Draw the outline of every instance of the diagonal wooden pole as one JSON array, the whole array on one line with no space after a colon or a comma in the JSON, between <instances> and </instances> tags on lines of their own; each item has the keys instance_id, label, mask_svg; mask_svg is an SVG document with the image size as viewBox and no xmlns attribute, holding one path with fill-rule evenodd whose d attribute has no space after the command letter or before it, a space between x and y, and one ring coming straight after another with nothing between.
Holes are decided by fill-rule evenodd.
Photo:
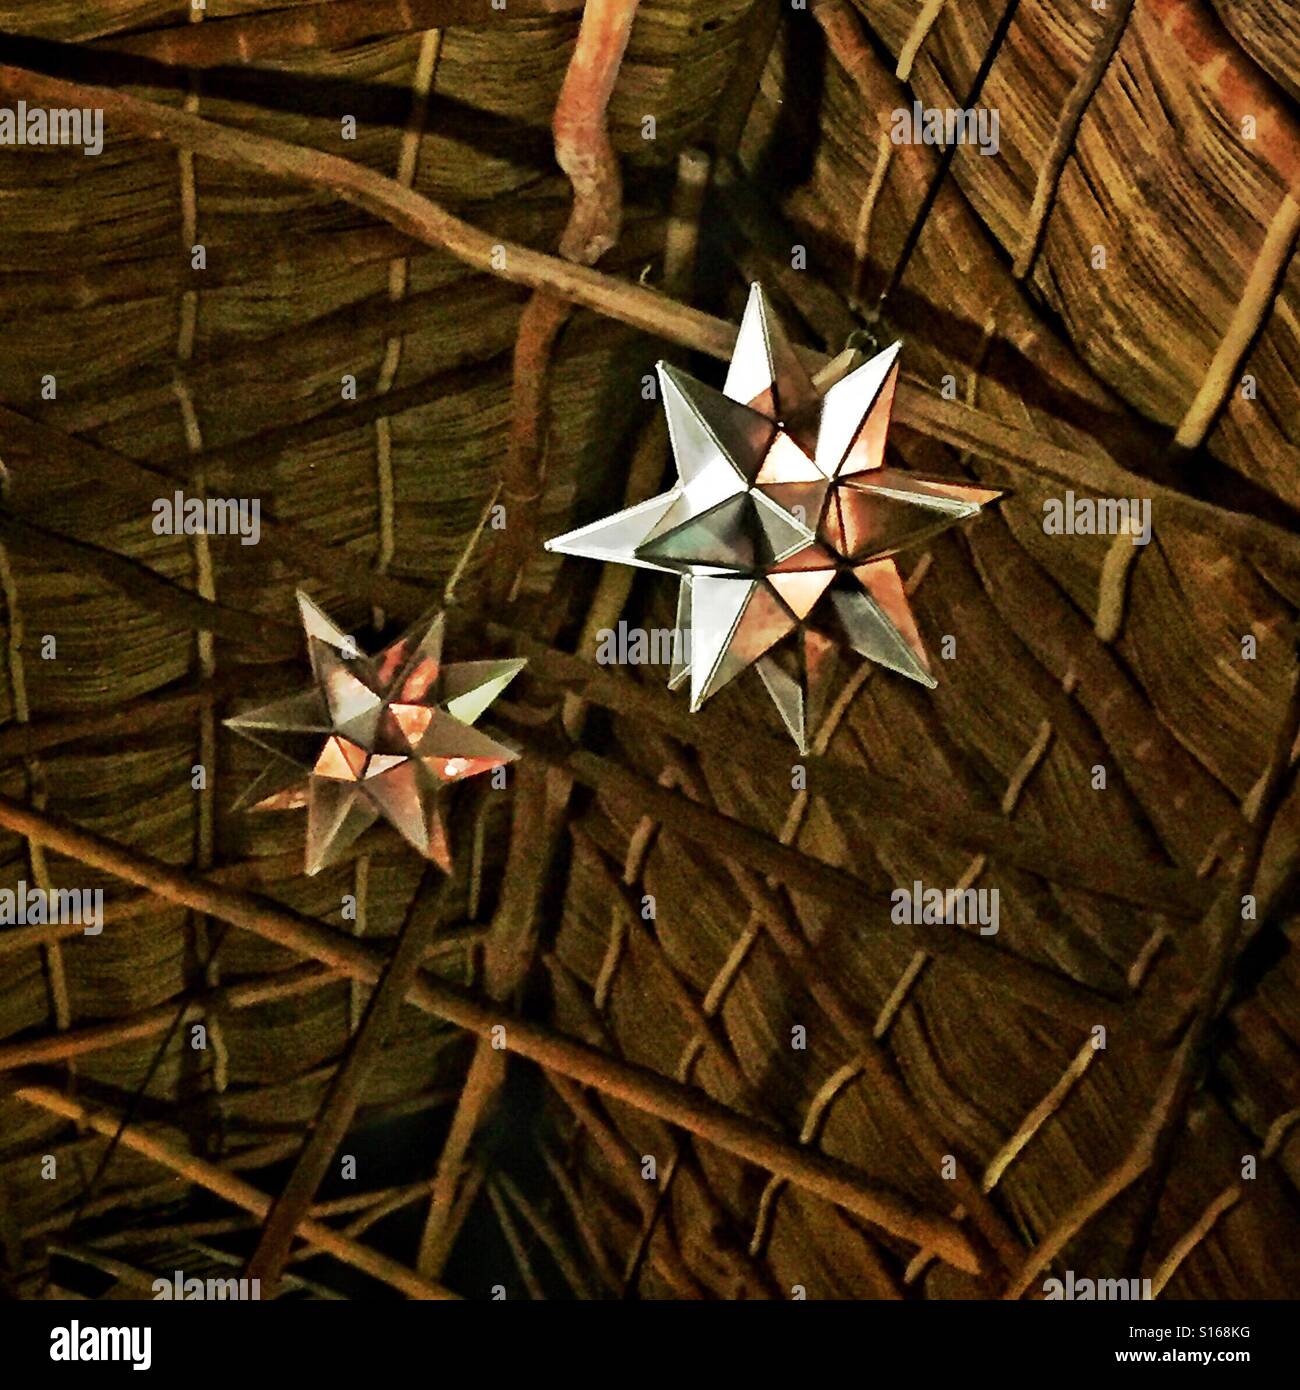
<instances>
[{"instance_id":1,"label":"diagonal wooden pole","mask_svg":"<svg viewBox=\"0 0 1300 1390\"><path fill-rule=\"evenodd\" d=\"M90 486L105 486L136 500L144 510L175 487L190 485L190 468L184 463L164 470L63 431L0 404L0 437L11 447L42 461L55 460L80 476ZM431 592L415 582L374 573L368 565L297 524L281 522L263 513L259 522L263 539L274 543L278 556L331 583L346 583L349 589L406 617L413 617L430 602ZM29 525L28 517L15 505L17 524ZM360 413L349 420L353 429L365 422ZM305 443L306 430L299 431L298 440ZM34 462L31 470L36 473L42 464Z\"/></svg>"},{"instance_id":2,"label":"diagonal wooden pole","mask_svg":"<svg viewBox=\"0 0 1300 1390\"><path fill-rule=\"evenodd\" d=\"M134 1124L121 1129L118 1117L92 1108L52 1088L39 1085L24 1085L13 1093L18 1099L88 1127L139 1154L154 1161L262 1219L271 1207L271 1199L243 1179L198 1157L176 1149ZM425 1280L397 1262L338 1233L322 1221L303 1215L297 1223L296 1232L311 1244L416 1299L454 1299L456 1295L434 1282Z\"/></svg>"},{"instance_id":3,"label":"diagonal wooden pole","mask_svg":"<svg viewBox=\"0 0 1300 1390\"><path fill-rule=\"evenodd\" d=\"M164 141L209 157L324 188L426 244L440 247L476 269L534 289L544 289L659 338L729 361L738 326L677 302L663 294L500 238L469 224L437 204L384 175L343 158L250 132L238 130L102 86L65 81L9 64L0 64L0 92L53 107L100 107L110 128ZM1198 532L1293 568L1300 560L1300 537L1259 517L1222 508L1125 469L1101 449L1071 449L956 401L946 401L922 384L904 377L899 383L894 419L944 442L1034 476L1047 476L1106 495L1150 497L1164 515ZM804 352L813 367L825 365L821 353Z\"/></svg>"},{"instance_id":4,"label":"diagonal wooden pole","mask_svg":"<svg viewBox=\"0 0 1300 1390\"><path fill-rule=\"evenodd\" d=\"M686 1130L711 1143L849 1211L969 1273L980 1273L980 1261L959 1224L920 1207L904 1194L874 1182L843 1162L798 1147L764 1126L683 1085L635 1064L627 1063L496 1006L486 1004L443 982L421 975L406 993L409 1003L464 1030L499 1041L501 1047ZM233 924L366 983L378 983L385 960L371 948L305 916L242 891L202 879L55 817L0 796L0 824L56 851L155 892L166 899Z\"/></svg>"},{"instance_id":5,"label":"diagonal wooden pole","mask_svg":"<svg viewBox=\"0 0 1300 1390\"><path fill-rule=\"evenodd\" d=\"M430 865L425 872L411 900L396 952L385 968L364 1015L336 1071L291 1174L269 1212L257 1246L247 1265L247 1278L260 1278L266 1297L274 1296L297 1230L311 1206L332 1158L354 1119L366 1083L393 1028L402 1001L413 984L441 920L442 891L421 908L422 893L434 871Z\"/></svg>"},{"instance_id":6,"label":"diagonal wooden pole","mask_svg":"<svg viewBox=\"0 0 1300 1390\"><path fill-rule=\"evenodd\" d=\"M543 743L530 733L512 726L512 737L524 744L529 754L564 770L589 787L614 796L669 825L674 833L741 863L761 876L772 876L786 886L837 906L861 926L893 932L895 939L951 960L996 988L1060 1020L1066 1019L1085 1029L1100 1023L1113 1027L1125 1016L1125 1004L1024 957L994 946L956 926L934 928L890 921L887 901L864 882L834 866L786 846L780 840L579 748L568 751ZM775 920L780 915L771 907L768 914Z\"/></svg>"},{"instance_id":7,"label":"diagonal wooden pole","mask_svg":"<svg viewBox=\"0 0 1300 1390\"><path fill-rule=\"evenodd\" d=\"M870 805L872 817L892 819L938 841L959 844L1046 879L1189 920L1199 920L1206 906L1206 886L1188 872L1157 862L1141 862L1108 846L1092 848L1009 823L1002 816L984 812L914 782L906 782L813 754L798 756L790 742L754 727L746 728L743 740L736 737L735 722L710 710L691 715L680 698L578 657L550 648L525 632L490 622L487 631L529 659L529 675L568 688L618 714L648 719L685 744L728 760L762 779L797 762L806 768L810 789L854 804Z\"/></svg>"}]
</instances>

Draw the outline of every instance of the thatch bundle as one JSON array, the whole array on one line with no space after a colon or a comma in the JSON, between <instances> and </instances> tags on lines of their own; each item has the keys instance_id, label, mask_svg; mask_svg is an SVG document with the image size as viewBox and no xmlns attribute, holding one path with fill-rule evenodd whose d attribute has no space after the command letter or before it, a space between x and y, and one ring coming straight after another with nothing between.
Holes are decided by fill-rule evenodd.
<instances>
[{"instance_id":1,"label":"thatch bundle","mask_svg":"<svg viewBox=\"0 0 1300 1390\"><path fill-rule=\"evenodd\" d=\"M1295 451L1300 140L1294 6L1222 0L1056 2L596 0L423 0L261 5L70 1L0 7L0 103L103 108L105 150L0 149L0 415L4 886L104 888L106 928L0 925L0 1257L12 1293L83 1291L91 1267L116 1296L143 1297L153 1276L255 1268L287 1292L639 1297L1034 1296L1052 1272L1149 1279L1164 1296L1281 1296L1295 1286L1300 1097L1292 887L1298 836L1294 612L1300 588ZM641 384L663 354L714 381L751 280L760 278L811 356L904 341L892 449L899 464L1008 490L997 509L901 560L940 684L933 692L852 660L808 758L788 742L752 671L692 717L662 675L590 665L599 627L673 624L671 584L544 554L540 540L659 489L670 457L659 405ZM529 655L500 722L526 749L508 789L462 788L454 805L456 871L443 887L385 827L314 879L302 874L302 818L231 810L259 761L219 720L304 684L294 589L300 586L369 647L432 603L450 602L453 655ZM261 541L154 534L150 501L180 488L262 499ZM915 882L999 890L1000 930L891 922L891 890ZM1044 503L1070 495L1151 500L1152 540L1046 532ZM914 106L996 111L999 149L893 142L892 113Z\"/></svg>"}]
</instances>

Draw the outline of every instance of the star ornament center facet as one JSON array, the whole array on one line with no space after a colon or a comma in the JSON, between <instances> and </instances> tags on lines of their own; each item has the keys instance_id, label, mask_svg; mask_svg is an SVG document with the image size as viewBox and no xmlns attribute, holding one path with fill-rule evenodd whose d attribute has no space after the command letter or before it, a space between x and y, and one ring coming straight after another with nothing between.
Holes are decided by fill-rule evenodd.
<instances>
[{"instance_id":1,"label":"star ornament center facet","mask_svg":"<svg viewBox=\"0 0 1300 1390\"><path fill-rule=\"evenodd\" d=\"M755 283L721 393L663 362L658 369L679 482L668 492L547 542L550 550L674 573L680 577L677 626L689 635L689 660L673 668L670 686L689 679L692 711L754 664L802 753L826 706L837 646L845 644L861 655L932 687L935 683L894 557L977 513L1002 493L885 466L885 442L898 378L898 343L819 391L810 378Z\"/></svg>"},{"instance_id":2,"label":"star ornament center facet","mask_svg":"<svg viewBox=\"0 0 1300 1390\"><path fill-rule=\"evenodd\" d=\"M302 591L297 594L315 683L308 690L224 721L229 728L259 745L272 759L237 804L257 810L308 807L306 873L313 874L334 861L381 816L414 848L449 872L450 854L440 803L446 787L516 760L518 751L472 727L525 664L524 658L443 664L444 615L438 612L424 619L374 657L359 654L355 645Z\"/></svg>"}]
</instances>

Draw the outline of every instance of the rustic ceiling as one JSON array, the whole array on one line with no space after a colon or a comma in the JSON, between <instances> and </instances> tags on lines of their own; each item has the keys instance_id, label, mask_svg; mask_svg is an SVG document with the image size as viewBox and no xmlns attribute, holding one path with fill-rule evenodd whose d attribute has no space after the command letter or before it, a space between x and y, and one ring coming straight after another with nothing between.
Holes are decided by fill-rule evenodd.
<instances>
[{"instance_id":1,"label":"rustic ceiling","mask_svg":"<svg viewBox=\"0 0 1300 1390\"><path fill-rule=\"evenodd\" d=\"M252 0L0 1L0 105L103 111L104 149L0 147L0 556L3 886L103 888L105 926L0 925L0 1265L11 1296L149 1297L153 1278L244 1271L286 1296L765 1298L1039 1297L1048 1276L1147 1277L1159 1297L1279 1297L1300 1276L1300 1017L1293 874L1299 842L1295 607L1300 598L1299 7L1260 0L858 0L342 0L267 8ZM694 716L661 670L596 664L599 629L673 624L671 583L546 552L542 540L660 490L671 461L660 405L642 385L661 356L719 386L750 282L761 281L813 367L902 340L891 462L1007 492L997 507L900 560L939 684L932 692L868 663L844 661L836 699L800 756L750 670ZM503 790L476 779L452 803L453 872L444 879L381 825L319 876L303 874L303 814L250 815L234 806L260 762L220 721L303 686L307 667L294 590L305 589L369 650L431 606L447 606L451 655L530 658L491 718L524 750ZM260 539L155 534L153 503L180 490L260 500ZM891 921L891 891L915 882L999 891L999 932ZM1151 543L1044 527L1065 497L1149 500ZM913 107L996 112L997 149L894 140Z\"/></svg>"}]
</instances>

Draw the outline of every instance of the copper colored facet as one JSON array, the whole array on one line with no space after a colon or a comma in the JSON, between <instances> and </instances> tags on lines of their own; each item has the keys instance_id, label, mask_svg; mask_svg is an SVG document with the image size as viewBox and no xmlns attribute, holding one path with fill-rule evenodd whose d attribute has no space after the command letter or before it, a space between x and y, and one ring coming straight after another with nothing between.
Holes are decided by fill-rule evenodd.
<instances>
[{"instance_id":1,"label":"copper colored facet","mask_svg":"<svg viewBox=\"0 0 1300 1390\"><path fill-rule=\"evenodd\" d=\"M834 475L841 478L882 468L884 464L884 452L899 370L895 359L873 403L855 434L852 442ZM851 374L843 384L847 390L852 384Z\"/></svg>"},{"instance_id":2,"label":"copper colored facet","mask_svg":"<svg viewBox=\"0 0 1300 1390\"><path fill-rule=\"evenodd\" d=\"M389 705L389 712L401 733L412 747L416 746L427 729L432 717L432 709L428 707L403 703Z\"/></svg>"},{"instance_id":3,"label":"copper colored facet","mask_svg":"<svg viewBox=\"0 0 1300 1390\"><path fill-rule=\"evenodd\" d=\"M312 770L314 775L344 781L356 781L357 770L352 764L345 749L355 749L356 745L335 736L327 739Z\"/></svg>"},{"instance_id":4,"label":"copper colored facet","mask_svg":"<svg viewBox=\"0 0 1300 1390\"><path fill-rule=\"evenodd\" d=\"M777 432L756 477L758 483L767 485L784 483L817 482L822 480L823 475L814 462L785 431Z\"/></svg>"},{"instance_id":5,"label":"copper colored facet","mask_svg":"<svg viewBox=\"0 0 1300 1390\"><path fill-rule=\"evenodd\" d=\"M769 574L768 581L798 619L806 618L835 576L835 571L830 569L791 571Z\"/></svg>"}]
</instances>

